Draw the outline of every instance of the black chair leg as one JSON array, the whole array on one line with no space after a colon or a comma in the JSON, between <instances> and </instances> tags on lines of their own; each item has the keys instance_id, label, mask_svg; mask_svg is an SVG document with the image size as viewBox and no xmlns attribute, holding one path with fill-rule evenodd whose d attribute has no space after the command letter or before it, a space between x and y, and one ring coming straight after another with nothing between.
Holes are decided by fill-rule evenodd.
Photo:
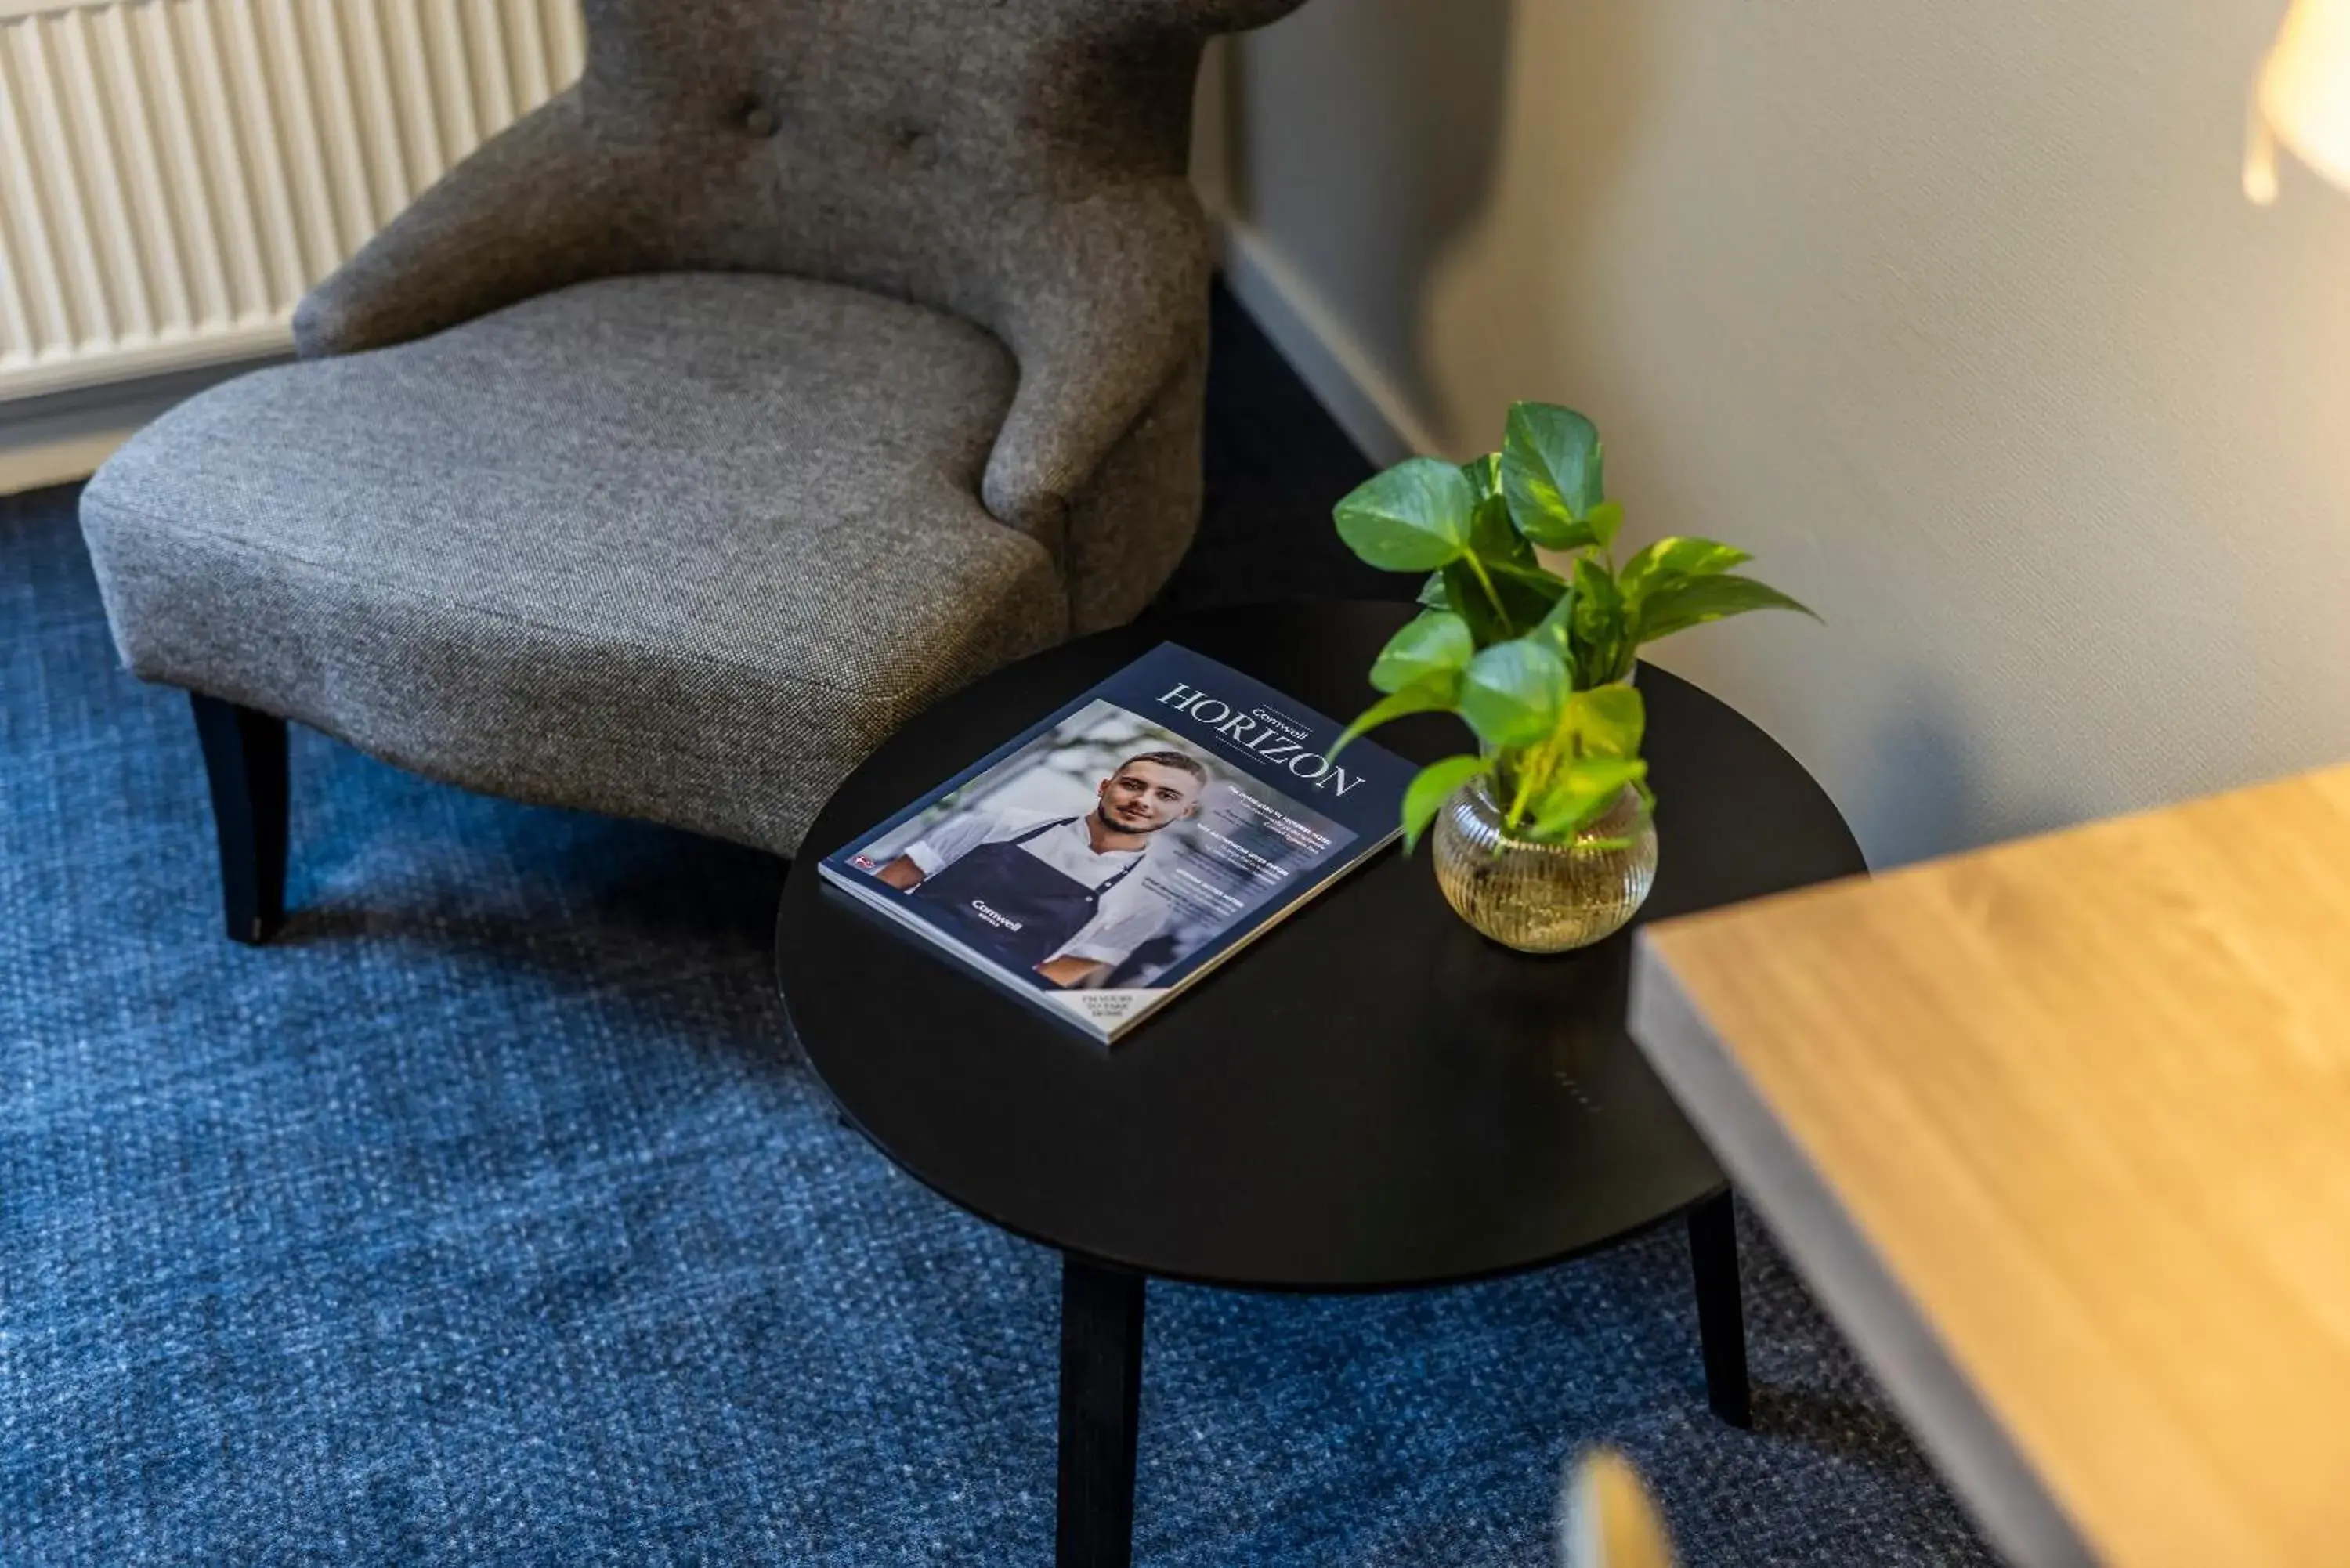
<instances>
[{"instance_id":1,"label":"black chair leg","mask_svg":"<svg viewBox=\"0 0 2350 1568\"><path fill-rule=\"evenodd\" d=\"M206 768L219 848L226 928L230 939L253 945L265 941L282 926L287 856L289 789L286 721L216 698L191 692L192 706Z\"/></svg>"},{"instance_id":2,"label":"black chair leg","mask_svg":"<svg viewBox=\"0 0 2350 1568\"><path fill-rule=\"evenodd\" d=\"M1702 1354L1710 1406L1718 1417L1739 1429L1752 1428L1751 1400L1732 1201L1726 1190L1699 1203L1689 1211L1689 1226Z\"/></svg>"}]
</instances>

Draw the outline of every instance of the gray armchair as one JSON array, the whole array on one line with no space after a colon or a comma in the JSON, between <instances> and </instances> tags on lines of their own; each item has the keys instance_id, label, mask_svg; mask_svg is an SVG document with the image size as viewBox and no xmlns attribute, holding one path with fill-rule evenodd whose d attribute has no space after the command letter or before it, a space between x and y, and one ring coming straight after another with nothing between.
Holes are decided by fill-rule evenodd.
<instances>
[{"instance_id":1,"label":"gray armchair","mask_svg":"<svg viewBox=\"0 0 2350 1568\"><path fill-rule=\"evenodd\" d=\"M1191 93L1205 38L1277 17L1298 0L586 0L590 50L583 80L469 157L311 295L295 318L298 362L245 376L184 404L123 447L84 492L81 515L120 649L134 674L192 690L211 771L234 935L264 938L281 911L286 717L434 778L527 800L647 817L791 854L836 782L906 717L952 687L1031 649L1132 617L1170 572L1196 524L1209 260L1185 173Z\"/></svg>"}]
</instances>

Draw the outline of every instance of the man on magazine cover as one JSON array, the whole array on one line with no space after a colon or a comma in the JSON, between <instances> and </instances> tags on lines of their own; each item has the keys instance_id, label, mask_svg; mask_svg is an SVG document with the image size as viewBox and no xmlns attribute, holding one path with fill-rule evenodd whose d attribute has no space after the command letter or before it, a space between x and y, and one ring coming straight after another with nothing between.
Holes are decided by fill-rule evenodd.
<instances>
[{"instance_id":1,"label":"man on magazine cover","mask_svg":"<svg viewBox=\"0 0 2350 1568\"><path fill-rule=\"evenodd\" d=\"M1097 805L1083 816L1057 817L1036 812L971 812L942 824L875 872L879 880L909 895L942 930L1014 972L1032 972L1058 988L1098 985L1140 945L1163 930L1172 918L1164 899L1135 877L1158 832L1198 815L1208 773L1199 760L1175 751L1156 751L1131 756L1097 786Z\"/></svg>"}]
</instances>

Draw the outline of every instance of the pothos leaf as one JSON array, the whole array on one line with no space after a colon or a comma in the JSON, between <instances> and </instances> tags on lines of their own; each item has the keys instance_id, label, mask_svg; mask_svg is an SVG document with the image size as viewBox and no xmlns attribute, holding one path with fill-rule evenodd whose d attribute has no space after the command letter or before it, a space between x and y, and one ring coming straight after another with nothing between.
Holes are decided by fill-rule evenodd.
<instances>
[{"instance_id":1,"label":"pothos leaf","mask_svg":"<svg viewBox=\"0 0 2350 1568\"><path fill-rule=\"evenodd\" d=\"M1513 621L1495 601L1495 594L1487 587L1495 581L1489 573L1482 581L1466 556L1444 567L1441 574L1447 605L1467 621L1480 648L1497 644L1516 635Z\"/></svg>"},{"instance_id":2,"label":"pothos leaf","mask_svg":"<svg viewBox=\"0 0 2350 1568\"><path fill-rule=\"evenodd\" d=\"M1554 405L1521 401L1509 410L1501 460L1502 484L1513 524L1534 545L1559 549L1579 548L1596 542L1596 535L1586 521L1587 513L1602 500L1601 445L1593 422L1576 411Z\"/></svg>"},{"instance_id":3,"label":"pothos leaf","mask_svg":"<svg viewBox=\"0 0 2350 1568\"><path fill-rule=\"evenodd\" d=\"M1636 688L1622 684L1608 684L1571 693L1565 706L1561 724L1575 739L1583 756L1603 758L1633 758L1638 755L1645 730L1645 702Z\"/></svg>"},{"instance_id":4,"label":"pothos leaf","mask_svg":"<svg viewBox=\"0 0 2350 1568\"><path fill-rule=\"evenodd\" d=\"M1466 666L1477 649L1468 624L1457 614L1447 611L1428 611L1404 626L1388 642L1369 671L1369 683L1381 692L1395 693L1437 672L1457 673Z\"/></svg>"},{"instance_id":5,"label":"pothos leaf","mask_svg":"<svg viewBox=\"0 0 2350 1568\"><path fill-rule=\"evenodd\" d=\"M1340 752L1354 740L1379 725L1413 713L1451 711L1457 704L1461 680L1457 672L1440 672L1384 697L1350 723L1325 755L1334 762Z\"/></svg>"},{"instance_id":6,"label":"pothos leaf","mask_svg":"<svg viewBox=\"0 0 2350 1568\"><path fill-rule=\"evenodd\" d=\"M1497 495L1480 499L1473 513L1467 548L1490 568L1503 566L1535 566L1534 549L1512 524L1506 500Z\"/></svg>"},{"instance_id":7,"label":"pothos leaf","mask_svg":"<svg viewBox=\"0 0 2350 1568\"><path fill-rule=\"evenodd\" d=\"M1333 513L1341 538L1367 563L1387 570L1422 571L1440 568L1458 559L1466 548L1476 498L1458 466L1438 459L1415 457L1374 476L1338 503Z\"/></svg>"},{"instance_id":8,"label":"pothos leaf","mask_svg":"<svg viewBox=\"0 0 2350 1568\"><path fill-rule=\"evenodd\" d=\"M1520 562L1488 561L1484 564L1496 579L1525 591L1529 597L1545 606L1555 602L1567 590L1567 580L1533 560Z\"/></svg>"},{"instance_id":9,"label":"pothos leaf","mask_svg":"<svg viewBox=\"0 0 2350 1568\"><path fill-rule=\"evenodd\" d=\"M1521 563L1480 558L1492 591L1488 598L1498 601L1500 608L1495 618L1498 636L1485 640L1488 644L1521 635L1541 620L1556 598L1566 591L1566 582L1533 561L1530 549L1528 559Z\"/></svg>"},{"instance_id":10,"label":"pothos leaf","mask_svg":"<svg viewBox=\"0 0 2350 1568\"><path fill-rule=\"evenodd\" d=\"M1484 649L1474 657L1462 673L1458 710L1482 741L1497 749L1530 745L1551 734L1572 685L1565 660L1548 645L1526 639L1516 639Z\"/></svg>"},{"instance_id":11,"label":"pothos leaf","mask_svg":"<svg viewBox=\"0 0 2350 1568\"><path fill-rule=\"evenodd\" d=\"M1592 686L1620 680L1627 672L1633 647L1627 625L1624 601L1615 580L1596 560L1586 555L1576 560L1570 631L1578 685Z\"/></svg>"},{"instance_id":12,"label":"pothos leaf","mask_svg":"<svg viewBox=\"0 0 2350 1568\"><path fill-rule=\"evenodd\" d=\"M1646 776L1647 763L1636 758L1591 758L1579 760L1560 770L1546 791L1537 811L1531 836L1539 841L1560 842L1605 814L1627 786L1634 786Z\"/></svg>"},{"instance_id":13,"label":"pothos leaf","mask_svg":"<svg viewBox=\"0 0 2350 1568\"><path fill-rule=\"evenodd\" d=\"M1543 618L1529 635L1532 639L1551 647L1574 668L1572 628L1575 596L1569 586L1550 606Z\"/></svg>"},{"instance_id":14,"label":"pothos leaf","mask_svg":"<svg viewBox=\"0 0 2350 1568\"><path fill-rule=\"evenodd\" d=\"M1620 503L1611 500L1601 500L1590 508L1584 520L1593 535L1595 545L1604 551L1610 547L1623 522L1623 509Z\"/></svg>"},{"instance_id":15,"label":"pothos leaf","mask_svg":"<svg viewBox=\"0 0 2350 1568\"><path fill-rule=\"evenodd\" d=\"M1636 634L1638 642L1651 641L1694 626L1755 610L1772 608L1794 610L1818 618L1807 607L1759 581L1733 575L1718 575L1690 578L1650 590L1642 605Z\"/></svg>"},{"instance_id":16,"label":"pothos leaf","mask_svg":"<svg viewBox=\"0 0 2350 1568\"><path fill-rule=\"evenodd\" d=\"M1747 552L1712 540L1669 535L1644 547L1627 563L1618 576L1627 604L1638 606L1650 592L1683 579L1715 575L1731 570L1752 558Z\"/></svg>"},{"instance_id":17,"label":"pothos leaf","mask_svg":"<svg viewBox=\"0 0 2350 1568\"><path fill-rule=\"evenodd\" d=\"M1407 854L1412 848L1442 806L1463 784L1485 772L1489 763L1483 758L1471 755L1457 755L1431 763L1417 774L1407 787L1401 809Z\"/></svg>"}]
</instances>

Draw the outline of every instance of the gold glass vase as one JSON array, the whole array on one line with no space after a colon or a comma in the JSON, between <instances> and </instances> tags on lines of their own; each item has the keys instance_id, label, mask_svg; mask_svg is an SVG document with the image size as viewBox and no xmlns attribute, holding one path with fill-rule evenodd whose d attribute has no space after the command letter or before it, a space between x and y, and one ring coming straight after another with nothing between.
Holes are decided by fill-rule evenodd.
<instances>
[{"instance_id":1,"label":"gold glass vase","mask_svg":"<svg viewBox=\"0 0 2350 1568\"><path fill-rule=\"evenodd\" d=\"M1437 814L1431 832L1431 850L1438 882L1450 905L1478 931L1514 950L1553 954L1589 945L1617 931L1629 920L1651 890L1658 861L1658 841L1649 810L1638 793L1627 786L1608 811L1565 844L1539 843L1508 835L1487 780L1481 777L1461 787Z\"/></svg>"}]
</instances>

